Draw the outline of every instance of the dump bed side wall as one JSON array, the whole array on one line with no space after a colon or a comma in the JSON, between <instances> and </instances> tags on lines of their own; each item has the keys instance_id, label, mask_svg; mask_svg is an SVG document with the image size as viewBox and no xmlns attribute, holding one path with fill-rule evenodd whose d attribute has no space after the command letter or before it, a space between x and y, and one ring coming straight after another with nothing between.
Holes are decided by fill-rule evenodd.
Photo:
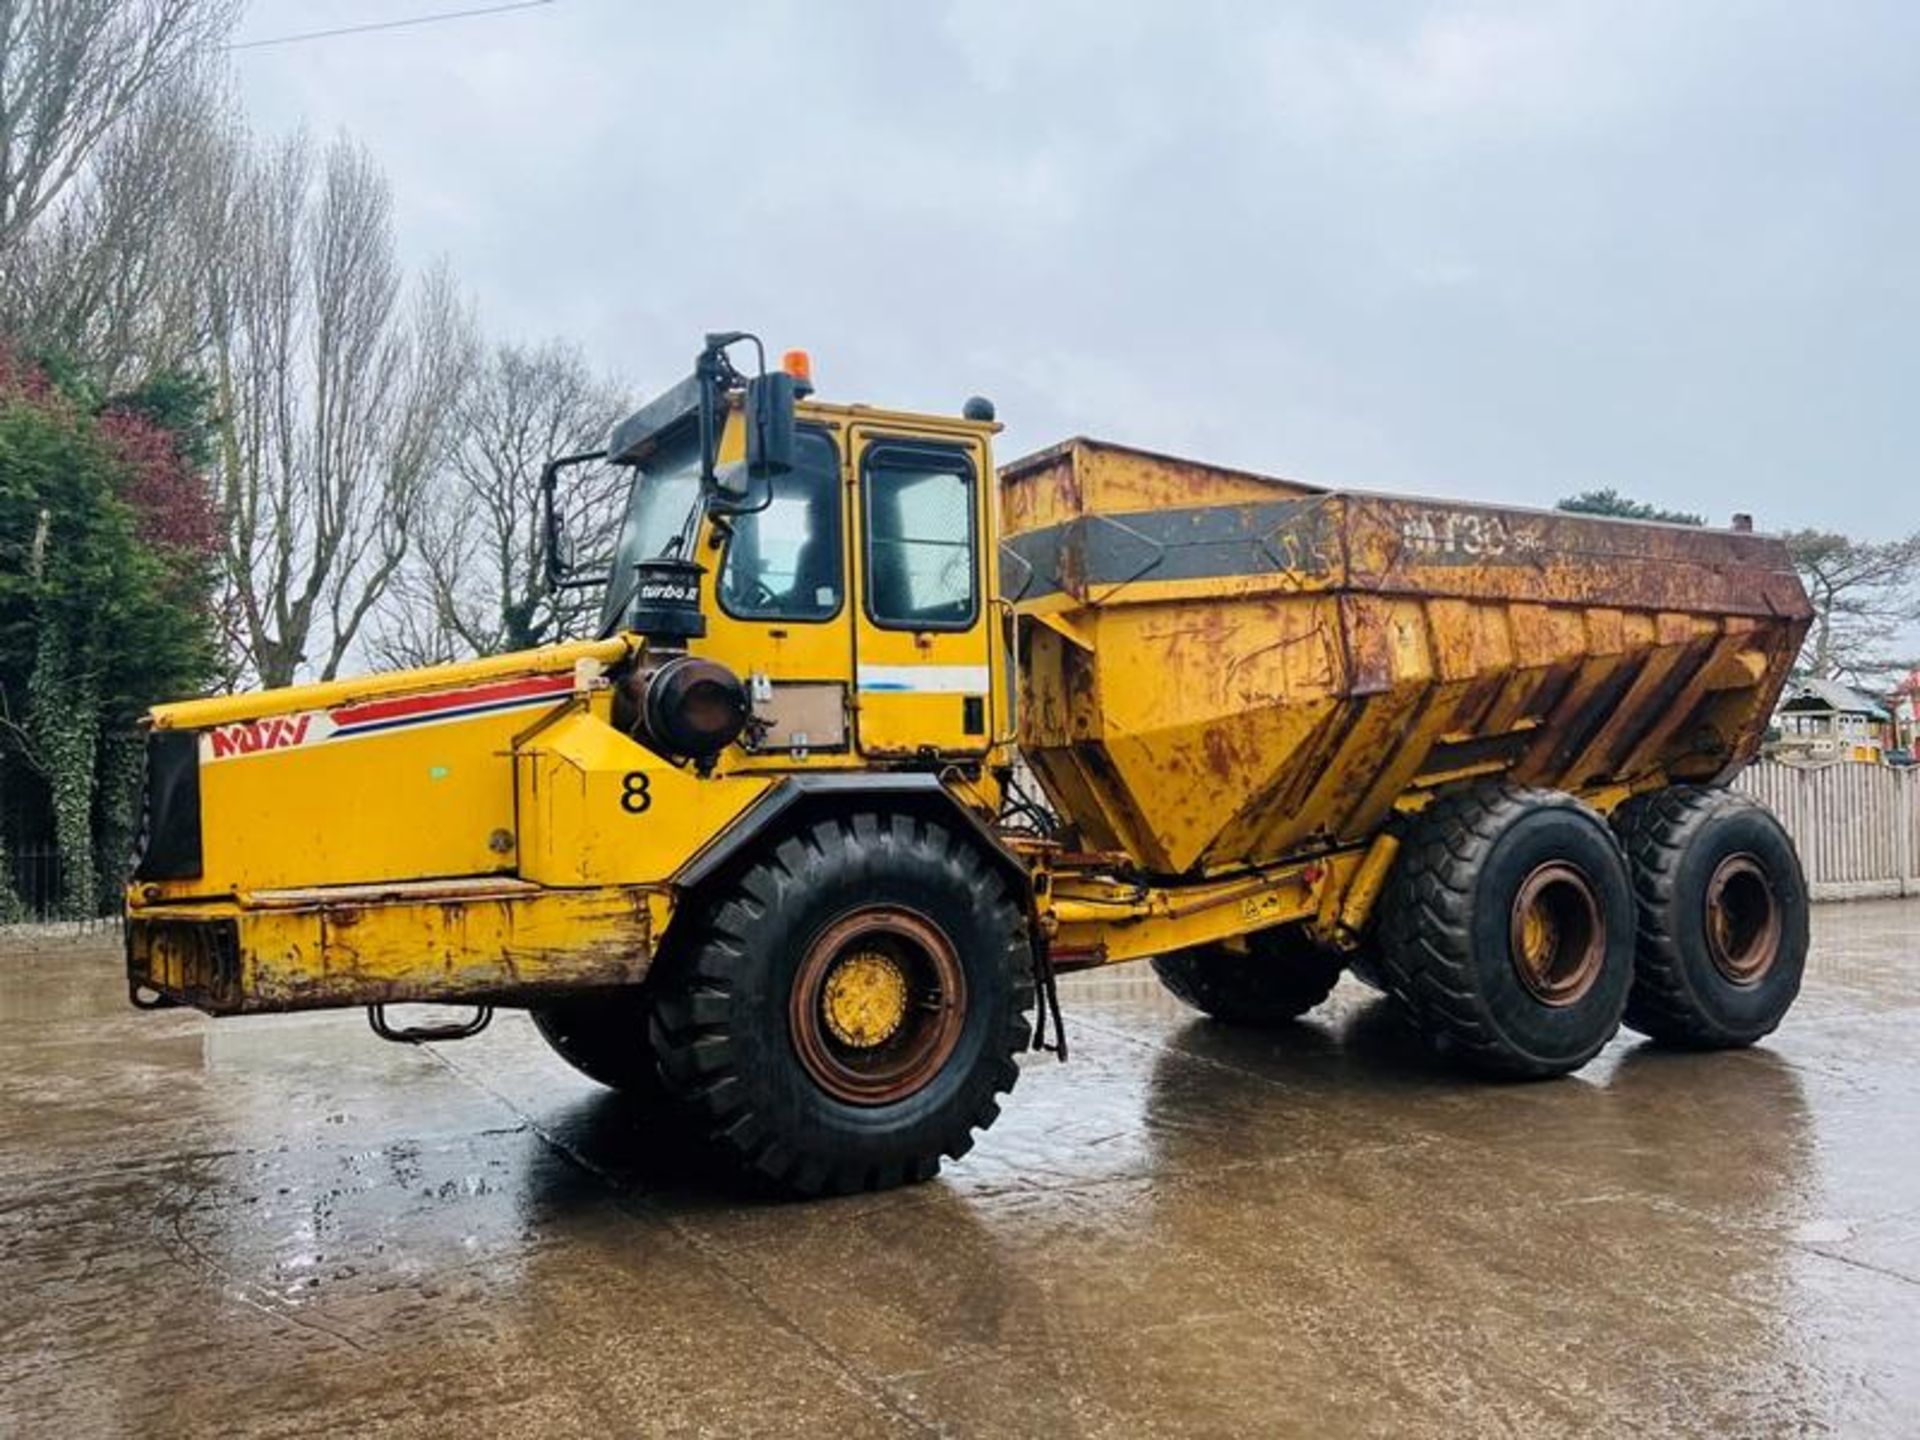
<instances>
[{"instance_id":1,"label":"dump bed side wall","mask_svg":"<svg viewBox=\"0 0 1920 1440\"><path fill-rule=\"evenodd\" d=\"M1780 543L1760 536L1410 499L1239 489L1233 501L1119 514L1051 508L1052 524L1009 537L1025 564L1022 743L1036 774L1091 846L1123 849L1158 874L1222 868L1364 841L1408 790L1491 774L1571 790L1721 776L1753 755L1811 613ZM1008 482L1101 503L1101 487L1059 475L1104 448L1078 441Z\"/></svg>"},{"instance_id":2,"label":"dump bed side wall","mask_svg":"<svg viewBox=\"0 0 1920 1440\"><path fill-rule=\"evenodd\" d=\"M1348 587L1354 590L1393 595L1457 597L1807 620L1812 612L1781 541L1757 534L1407 498L1347 494L1329 498L1340 505Z\"/></svg>"}]
</instances>

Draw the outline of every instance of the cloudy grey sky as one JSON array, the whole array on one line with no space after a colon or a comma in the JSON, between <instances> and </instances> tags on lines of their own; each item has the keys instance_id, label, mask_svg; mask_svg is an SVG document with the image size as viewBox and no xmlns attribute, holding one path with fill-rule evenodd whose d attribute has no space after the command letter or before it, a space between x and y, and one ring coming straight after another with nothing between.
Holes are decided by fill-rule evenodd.
<instances>
[{"instance_id":1,"label":"cloudy grey sky","mask_svg":"<svg viewBox=\"0 0 1920 1440\"><path fill-rule=\"evenodd\" d=\"M644 391L684 373L703 329L740 326L812 351L825 396L939 410L985 392L1008 424L1003 459L1078 431L1335 484L1533 503L1604 485L1672 506L1883 537L1920 527L1920 4L1862 3L1396 3L1332 0L1293 4L820 1L790 4L558 0L520 13L235 54L247 107L262 129L350 130L387 166L409 257L448 256L496 334L572 337ZM455 0L255 0L239 39L461 7Z\"/></svg>"}]
</instances>

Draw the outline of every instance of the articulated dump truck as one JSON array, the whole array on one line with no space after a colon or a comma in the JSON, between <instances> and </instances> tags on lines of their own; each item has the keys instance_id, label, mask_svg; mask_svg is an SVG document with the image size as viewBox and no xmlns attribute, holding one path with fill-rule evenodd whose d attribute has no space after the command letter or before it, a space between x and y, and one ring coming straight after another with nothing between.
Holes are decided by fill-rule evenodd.
<instances>
[{"instance_id":1,"label":"articulated dump truck","mask_svg":"<svg viewBox=\"0 0 1920 1440\"><path fill-rule=\"evenodd\" d=\"M522 1007L558 1054L594 1080L638 1094L779 1190L812 1195L926 1179L995 1118L1022 1051L1058 1034L1057 973L1145 958L1174 995L1223 1023L1283 1024L1325 1000L1344 970L1393 997L1439 1051L1490 1077L1546 1077L1582 1067L1625 1023L1660 1043L1705 1048L1747 1045L1773 1029L1797 994L1807 945L1807 892L1792 842L1765 809L1723 787L1755 753L1811 614L1781 543L1761 535L1321 489L1080 439L994 471L992 406L974 399L958 418L819 402L802 354L745 375L728 358L749 335L710 335L691 376L615 428L605 452L556 459L544 473L550 582L604 593L598 634L522 654L159 707L151 716L144 847L128 894L127 964L136 1005L192 1005L216 1016L364 1005L382 1036L411 1042L472 1034L497 1007ZM631 468L631 496L612 560L591 576L568 569L554 495L586 460ZM411 1001L473 1007L470 1019L409 1027L387 1009Z\"/></svg>"}]
</instances>

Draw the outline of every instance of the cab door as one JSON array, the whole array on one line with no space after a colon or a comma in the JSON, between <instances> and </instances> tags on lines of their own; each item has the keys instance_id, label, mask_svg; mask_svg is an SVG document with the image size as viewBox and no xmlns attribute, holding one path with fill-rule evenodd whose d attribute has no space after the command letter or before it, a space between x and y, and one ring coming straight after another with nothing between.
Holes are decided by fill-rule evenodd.
<instances>
[{"instance_id":1,"label":"cab door","mask_svg":"<svg viewBox=\"0 0 1920 1440\"><path fill-rule=\"evenodd\" d=\"M729 665L748 682L757 729L752 741L759 763L769 767L851 764L851 622L848 503L849 480L843 467L837 428L807 422L798 428L793 470L771 481L758 502L729 519L718 558L708 560L712 603L704 605L708 633L689 647L696 653Z\"/></svg>"},{"instance_id":2,"label":"cab door","mask_svg":"<svg viewBox=\"0 0 1920 1440\"><path fill-rule=\"evenodd\" d=\"M859 602L855 619L856 732L859 751L874 758L933 758L981 756L990 745L991 665L986 550L990 480L980 445L966 438L918 435L863 428L853 431L854 505Z\"/></svg>"}]
</instances>

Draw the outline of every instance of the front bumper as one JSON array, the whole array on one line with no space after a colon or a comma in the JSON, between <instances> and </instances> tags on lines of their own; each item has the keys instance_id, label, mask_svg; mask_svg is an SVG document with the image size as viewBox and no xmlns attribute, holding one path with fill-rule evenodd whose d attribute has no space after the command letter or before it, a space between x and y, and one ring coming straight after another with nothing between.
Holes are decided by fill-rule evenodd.
<instances>
[{"instance_id":1,"label":"front bumper","mask_svg":"<svg viewBox=\"0 0 1920 1440\"><path fill-rule=\"evenodd\" d=\"M643 979L672 908L671 892L662 887L636 886L557 889L486 876L480 879L258 892L233 900L130 907L126 922L126 953L130 991L136 1005L181 1004L219 1015L400 1003L525 1004L566 993L635 984Z\"/></svg>"}]
</instances>

